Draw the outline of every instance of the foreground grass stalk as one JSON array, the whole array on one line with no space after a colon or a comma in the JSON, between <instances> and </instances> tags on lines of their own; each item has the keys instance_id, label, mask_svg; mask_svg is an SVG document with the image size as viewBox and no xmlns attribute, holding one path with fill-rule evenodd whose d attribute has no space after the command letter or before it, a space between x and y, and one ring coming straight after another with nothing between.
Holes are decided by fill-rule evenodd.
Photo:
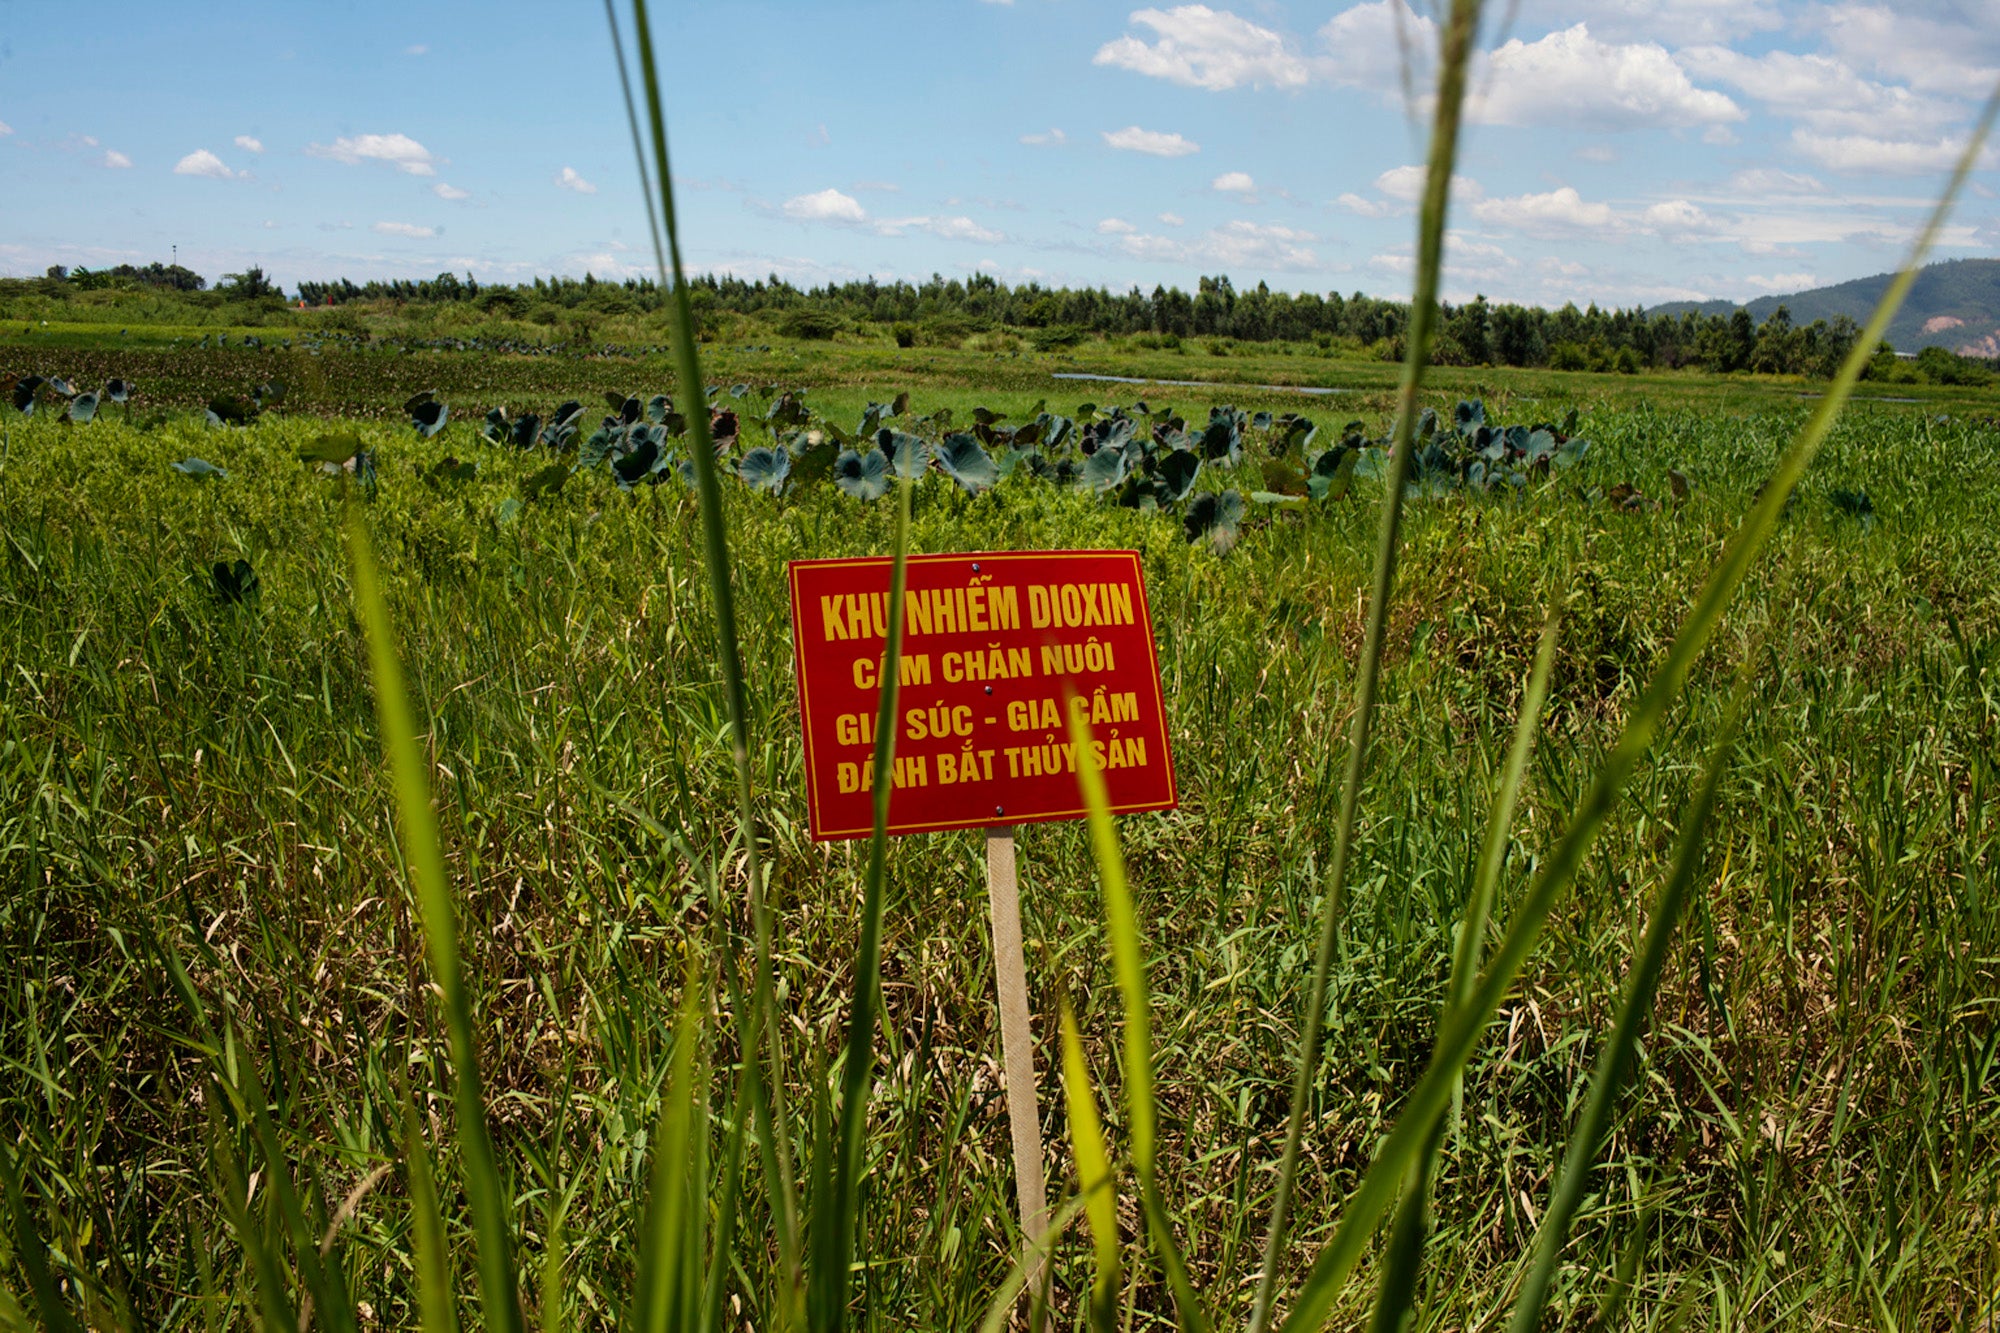
<instances>
[{"instance_id":1,"label":"foreground grass stalk","mask_svg":"<svg viewBox=\"0 0 2000 1333\"><path fill-rule=\"evenodd\" d=\"M1517 1299L1509 1326L1510 1333L1531 1333L1539 1327L1553 1275L1572 1221L1585 1193L1594 1160L1638 1042L1639 1030L1650 1016L1674 932L1688 903L1696 873L1701 866L1704 835L1741 721L1754 656L1746 656L1723 726L1712 747L1700 785L1687 810L1667 885L1657 900L1608 1041L1599 1056L1585 1104L1570 1138L1563 1163L1535 1238L1532 1265Z\"/></svg>"},{"instance_id":2,"label":"foreground grass stalk","mask_svg":"<svg viewBox=\"0 0 2000 1333\"><path fill-rule=\"evenodd\" d=\"M2000 112L2000 90L1985 107L1952 178L1904 267L1890 286L1806 427L1778 460L1760 498L1740 526L1578 806L1565 833L1544 863L1475 991L1442 1029L1431 1061L1370 1168L1348 1201L1333 1237L1318 1256L1282 1329L1318 1328L1365 1249L1370 1235L1446 1102L1481 1033L1523 967L1562 892L1567 888L1686 680L1692 665L1713 635L1724 610L1774 530L1785 501L1816 454L1913 281Z\"/></svg>"},{"instance_id":3,"label":"foreground grass stalk","mask_svg":"<svg viewBox=\"0 0 2000 1333\"><path fill-rule=\"evenodd\" d=\"M1476 978L1482 943L1497 894L1519 796L1551 678L1559 636L1560 602L1546 616L1535 662L1521 704L1500 784L1492 805L1472 891L1460 924L1443 1018L1465 1003ZM1414 1309L1429 1227L1430 1195L1446 1123L1441 1116L1418 1162L1411 1167L1385 1254L1383 1277L1375 1308L1374 1333L1398 1333ZM1454 1088L1455 1106L1463 1085Z\"/></svg>"},{"instance_id":4,"label":"foreground grass stalk","mask_svg":"<svg viewBox=\"0 0 2000 1333\"><path fill-rule=\"evenodd\" d=\"M706 1096L706 1087L697 1088L695 1050L700 1041L703 1001L695 967L689 964L681 1011L675 1028L669 1078L652 1147L653 1156L632 1313L627 1326L637 1333L661 1333L692 1328L702 1289L698 1255L689 1255L686 1237L699 1226L690 1213L707 1208L708 1182L694 1166L706 1156L697 1152L693 1138L697 1129L696 1099Z\"/></svg>"},{"instance_id":5,"label":"foreground grass stalk","mask_svg":"<svg viewBox=\"0 0 2000 1333\"><path fill-rule=\"evenodd\" d=\"M1119 1237L1109 1155L1074 1014L1066 999L1061 1006L1062 1080L1073 1152L1077 1164L1080 1197L1086 1200L1085 1211L1093 1246L1094 1274L1088 1304L1090 1325L1102 1333L1109 1333L1116 1328L1116 1304L1121 1282Z\"/></svg>"},{"instance_id":6,"label":"foreground grass stalk","mask_svg":"<svg viewBox=\"0 0 2000 1333\"><path fill-rule=\"evenodd\" d=\"M1391 597L1394 590L1403 495L1411 469L1419 395L1436 326L1450 188L1470 56L1478 26L1481 0L1455 0L1441 36L1438 93L1418 240L1416 280L1386 488L1383 503L1365 636L1356 679L1353 729L1326 888L1320 935L1304 1018L1285 1137L1249 1325L1250 1333L1263 1333L1269 1322L1278 1269L1285 1251L1290 1202L1295 1188L1305 1126L1324 1033L1326 996L1344 910L1346 878L1366 764Z\"/></svg>"},{"instance_id":7,"label":"foreground grass stalk","mask_svg":"<svg viewBox=\"0 0 2000 1333\"><path fill-rule=\"evenodd\" d=\"M457 927L424 760L419 748L381 584L365 525L357 508L348 515L348 543L352 561L355 607L368 647L379 727L389 756L398 809L398 824L447 1025L456 1082L454 1104L459 1148L476 1236L482 1308L489 1333L523 1333L511 1231L510 1207L489 1133L469 996L464 985Z\"/></svg>"},{"instance_id":8,"label":"foreground grass stalk","mask_svg":"<svg viewBox=\"0 0 2000 1333\"><path fill-rule=\"evenodd\" d=\"M31 1292L45 1327L55 1333L81 1333L81 1327L62 1300L49 1266L47 1246L35 1217L28 1207L13 1144L0 1141L0 1189L4 1189L9 1219L12 1225L12 1248L16 1259L27 1276Z\"/></svg>"},{"instance_id":9,"label":"foreground grass stalk","mask_svg":"<svg viewBox=\"0 0 2000 1333\"><path fill-rule=\"evenodd\" d=\"M750 762L749 712L730 570L726 525L695 328L684 279L658 71L645 0L634 0L633 12L665 241L664 252L654 231L660 283L669 294L676 373L696 478L707 568L716 620L716 643L732 725L732 747L756 958L754 993L769 1068L768 1093L771 1123L764 1134L779 1171L773 1201L786 1288L796 1292L800 1279L798 1207L783 1076L782 1035L776 1002L771 915L760 865Z\"/></svg>"},{"instance_id":10,"label":"foreground grass stalk","mask_svg":"<svg viewBox=\"0 0 2000 1333\"><path fill-rule=\"evenodd\" d=\"M1206 1330L1211 1326L1176 1242L1157 1179L1157 1109L1152 1058L1150 995L1141 948L1136 913L1113 821L1106 786L1097 762L1091 728L1071 710L1067 692L1064 705L1079 787L1086 804L1092 852L1098 866L1115 975L1124 1007L1124 1078L1131 1149L1148 1236L1164 1270L1173 1295L1179 1324L1183 1329Z\"/></svg>"},{"instance_id":11,"label":"foreground grass stalk","mask_svg":"<svg viewBox=\"0 0 2000 1333\"><path fill-rule=\"evenodd\" d=\"M885 647L874 749L873 822L862 910L861 932L842 1079L842 1099L831 1179L831 1198L815 1209L813 1293L808 1313L813 1329L836 1329L846 1325L849 1273L859 1221L861 1184L865 1169L865 1129L874 1073L874 1038L881 997L881 938L886 889L887 822L892 791L907 553L914 477L900 483Z\"/></svg>"}]
</instances>

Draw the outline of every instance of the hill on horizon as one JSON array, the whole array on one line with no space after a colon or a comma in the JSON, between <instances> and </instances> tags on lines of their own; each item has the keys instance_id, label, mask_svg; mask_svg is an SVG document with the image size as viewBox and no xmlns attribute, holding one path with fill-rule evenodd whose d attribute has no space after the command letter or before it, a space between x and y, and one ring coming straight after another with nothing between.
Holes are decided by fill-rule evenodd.
<instances>
[{"instance_id":1,"label":"hill on horizon","mask_svg":"<svg viewBox=\"0 0 2000 1333\"><path fill-rule=\"evenodd\" d=\"M1901 310L1888 328L1887 339L1898 351L1913 352L1928 346L1941 346L1965 356L2000 359L2000 259L1960 259L1936 262L1921 269ZM1760 297L1743 305L1760 325L1782 304L1796 325L1843 315L1864 324L1894 275L1885 273L1791 294ZM1740 305L1727 299L1704 302L1676 302L1648 308L1648 315L1666 314L1677 317L1689 309L1703 316L1732 314Z\"/></svg>"}]
</instances>

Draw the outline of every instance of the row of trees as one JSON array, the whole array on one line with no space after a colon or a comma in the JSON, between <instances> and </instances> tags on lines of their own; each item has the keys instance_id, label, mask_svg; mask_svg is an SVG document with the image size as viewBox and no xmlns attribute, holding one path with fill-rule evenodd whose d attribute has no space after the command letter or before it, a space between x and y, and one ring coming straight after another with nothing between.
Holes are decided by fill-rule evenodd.
<instances>
[{"instance_id":1,"label":"row of trees","mask_svg":"<svg viewBox=\"0 0 2000 1333\"><path fill-rule=\"evenodd\" d=\"M1408 304L1361 294L1272 292L1264 282L1240 293L1227 276L1202 276L1193 293L1163 285L1116 294L1106 288L1049 288L1034 282L1013 286L977 272L963 279L934 275L923 283L869 279L801 288L775 275L759 281L711 274L690 279L690 293L704 328L715 329L730 315L796 338L832 338L844 332L893 336L902 346L956 344L979 332L1016 332L1046 349L1092 337L1137 337L1156 346L1174 346L1184 339L1343 344L1385 357L1400 357ZM1783 306L1760 324L1742 307L1727 315L1649 315L1643 310L1493 304L1483 296L1445 308L1435 358L1443 364L1621 371L1694 367L1711 371L1827 376L1851 348L1861 329L1846 316L1797 325ZM541 278L520 285L488 284L447 272L429 280L301 281L295 298L314 308L354 303L469 304L494 317L556 323L566 315L643 316L661 311L663 293L652 279ZM177 265L49 273L50 284L135 285L199 292L204 280ZM258 269L227 276L216 290L226 298L278 301L284 294Z\"/></svg>"},{"instance_id":2,"label":"row of trees","mask_svg":"<svg viewBox=\"0 0 2000 1333\"><path fill-rule=\"evenodd\" d=\"M780 332L811 338L885 325L907 344L957 341L974 332L1005 329L1029 334L1045 347L1097 336L1153 335L1164 340L1194 337L1245 341L1347 342L1399 356L1408 305L1355 293L1273 293L1265 283L1238 293L1228 276L1202 276L1193 294L1164 285L1115 294L1105 288L1049 288L1033 282L1014 287L981 273L960 280L936 275L922 284L867 279L802 289L775 275L761 281L709 274L689 280L696 306L709 319L722 312L758 319ZM1490 303L1483 297L1445 310L1437 358L1444 364L1623 370L1693 366L1723 372L1826 374L1850 348L1860 328L1847 318L1797 327L1783 308L1760 326L1741 308L1730 316L1647 316L1642 309L1544 308ZM610 315L655 312L662 296L653 280L541 279L519 286L487 285L448 272L428 280L302 282L298 296L315 307L356 301L475 302L494 314L519 317L551 307Z\"/></svg>"}]
</instances>

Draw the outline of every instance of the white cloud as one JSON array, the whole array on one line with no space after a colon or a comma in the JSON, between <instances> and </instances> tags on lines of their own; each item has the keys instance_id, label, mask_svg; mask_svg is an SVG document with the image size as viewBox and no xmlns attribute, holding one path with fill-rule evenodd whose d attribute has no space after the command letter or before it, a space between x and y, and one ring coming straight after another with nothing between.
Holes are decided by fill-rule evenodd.
<instances>
[{"instance_id":1,"label":"white cloud","mask_svg":"<svg viewBox=\"0 0 2000 1333\"><path fill-rule=\"evenodd\" d=\"M107 150L101 162L102 166L109 169L130 169L133 165L132 160L125 154L116 150Z\"/></svg>"},{"instance_id":2,"label":"white cloud","mask_svg":"<svg viewBox=\"0 0 2000 1333\"><path fill-rule=\"evenodd\" d=\"M1323 53L1318 69L1330 80L1385 94L1399 94L1406 76L1413 91L1430 87L1429 65L1438 41L1435 21L1412 10L1404 0L1371 0L1338 13L1318 30L1317 39Z\"/></svg>"},{"instance_id":3,"label":"white cloud","mask_svg":"<svg viewBox=\"0 0 2000 1333\"><path fill-rule=\"evenodd\" d=\"M438 197L450 201L464 200L470 196L470 192L453 186L447 183L439 182L433 186L433 191Z\"/></svg>"},{"instance_id":4,"label":"white cloud","mask_svg":"<svg viewBox=\"0 0 2000 1333\"><path fill-rule=\"evenodd\" d=\"M1578 148L1574 155L1581 160L1597 164L1609 164L1618 160L1618 153L1609 144L1591 144Z\"/></svg>"},{"instance_id":5,"label":"white cloud","mask_svg":"<svg viewBox=\"0 0 2000 1333\"><path fill-rule=\"evenodd\" d=\"M429 54L429 47L425 44L414 44L404 48L404 54L411 56L423 56Z\"/></svg>"},{"instance_id":6,"label":"white cloud","mask_svg":"<svg viewBox=\"0 0 2000 1333\"><path fill-rule=\"evenodd\" d=\"M1801 127L1793 131L1792 144L1812 161L1829 170L1851 173L1930 174L1951 170L1965 150L1966 142L1963 136L1946 136L1931 140L1888 140L1869 135L1823 135ZM1990 166L1996 158L1991 146L1981 153L1981 166Z\"/></svg>"},{"instance_id":7,"label":"white cloud","mask_svg":"<svg viewBox=\"0 0 2000 1333\"><path fill-rule=\"evenodd\" d=\"M1217 176L1212 183L1212 187L1215 191L1244 194L1252 194L1255 190L1254 180L1247 172L1235 171Z\"/></svg>"},{"instance_id":8,"label":"white cloud","mask_svg":"<svg viewBox=\"0 0 2000 1333\"><path fill-rule=\"evenodd\" d=\"M1937 132L1961 119L1956 106L1913 93L1907 87L1894 87L1864 79L1846 62L1824 55L1773 51L1754 58L1724 47L1706 46L1679 51L1678 62L1701 77L1732 86L1778 114L1796 120L1821 133L1901 138Z\"/></svg>"},{"instance_id":9,"label":"white cloud","mask_svg":"<svg viewBox=\"0 0 2000 1333\"><path fill-rule=\"evenodd\" d=\"M1164 225L1171 227L1179 227L1185 224L1185 218L1173 212L1163 212L1158 215L1158 220Z\"/></svg>"},{"instance_id":10,"label":"white cloud","mask_svg":"<svg viewBox=\"0 0 2000 1333\"><path fill-rule=\"evenodd\" d=\"M1767 168L1740 169L1731 176L1728 187L1731 193L1757 199L1773 196L1792 196L1825 193L1825 186L1812 175Z\"/></svg>"},{"instance_id":11,"label":"white cloud","mask_svg":"<svg viewBox=\"0 0 2000 1333\"><path fill-rule=\"evenodd\" d=\"M1655 41L1611 42L1592 35L1587 23L1580 22L1530 41L1515 37L1476 58L1465 116L1469 122L1521 126L1587 126L1594 129L1640 129L1660 125L1710 125L1743 120L1745 112L1725 94L1696 87L1666 49ZM1316 34L1324 55L1316 67L1331 81L1399 99L1406 90L1416 99L1416 111L1428 110L1438 26L1402 0L1372 0L1336 14Z\"/></svg>"},{"instance_id":12,"label":"white cloud","mask_svg":"<svg viewBox=\"0 0 2000 1333\"><path fill-rule=\"evenodd\" d=\"M435 228L414 224L384 221L379 221L371 225L371 230L379 234L409 238L430 238L436 235Z\"/></svg>"},{"instance_id":13,"label":"white cloud","mask_svg":"<svg viewBox=\"0 0 2000 1333\"><path fill-rule=\"evenodd\" d=\"M935 218L928 217L908 219L902 225L918 227L942 238L956 240L970 240L985 244L993 244L1006 240L1004 234L985 227L966 216Z\"/></svg>"},{"instance_id":14,"label":"white cloud","mask_svg":"<svg viewBox=\"0 0 2000 1333\"><path fill-rule=\"evenodd\" d=\"M1310 271L1321 269L1321 261L1309 245L1316 239L1311 233L1279 225L1239 220L1225 223L1189 241L1138 232L1120 237L1120 244L1130 256L1143 261L1203 266L1207 269L1249 271L1265 270Z\"/></svg>"},{"instance_id":15,"label":"white cloud","mask_svg":"<svg viewBox=\"0 0 2000 1333\"><path fill-rule=\"evenodd\" d=\"M1122 235L1135 233L1137 229L1134 225L1122 219L1111 217L1100 220L1095 230L1100 234L1113 235Z\"/></svg>"},{"instance_id":16,"label":"white cloud","mask_svg":"<svg viewBox=\"0 0 2000 1333\"><path fill-rule=\"evenodd\" d=\"M224 180L241 179L247 174L233 171L213 153L206 149L200 149L186 155L178 161L173 170L174 174L193 176Z\"/></svg>"},{"instance_id":17,"label":"white cloud","mask_svg":"<svg viewBox=\"0 0 2000 1333\"><path fill-rule=\"evenodd\" d=\"M6 137L14 134L15 132L11 125L3 121L0 121L0 137Z\"/></svg>"},{"instance_id":18,"label":"white cloud","mask_svg":"<svg viewBox=\"0 0 2000 1333\"><path fill-rule=\"evenodd\" d=\"M1428 170L1425 166L1412 164L1389 169L1378 176L1374 184L1378 191L1389 198L1403 204L1413 206L1420 202L1427 183ZM1484 192L1478 181L1456 173L1452 179L1453 204L1463 205L1482 197Z\"/></svg>"},{"instance_id":19,"label":"white cloud","mask_svg":"<svg viewBox=\"0 0 2000 1333\"><path fill-rule=\"evenodd\" d=\"M379 161L407 174L426 176L435 175L437 166L443 162L417 141L400 133L338 137L331 145L309 144L305 151L310 156L327 158L350 166L366 161Z\"/></svg>"},{"instance_id":20,"label":"white cloud","mask_svg":"<svg viewBox=\"0 0 2000 1333\"><path fill-rule=\"evenodd\" d=\"M944 239L973 241L983 244L993 244L1007 241L1005 234L987 227L966 216L916 216L867 220L865 214L856 217L838 216L830 220L846 222L864 222L879 236L900 237L910 230L922 230Z\"/></svg>"},{"instance_id":21,"label":"white cloud","mask_svg":"<svg viewBox=\"0 0 2000 1333\"><path fill-rule=\"evenodd\" d=\"M1713 232L1717 228L1714 220L1699 207L1686 199L1659 202L1646 208L1640 216L1640 223L1648 229L1676 236L1695 236Z\"/></svg>"},{"instance_id":22,"label":"white cloud","mask_svg":"<svg viewBox=\"0 0 2000 1333\"><path fill-rule=\"evenodd\" d=\"M820 191L793 197L783 204L783 213L795 219L812 221L863 222L867 213L856 199L831 187Z\"/></svg>"},{"instance_id":23,"label":"white cloud","mask_svg":"<svg viewBox=\"0 0 2000 1333\"><path fill-rule=\"evenodd\" d=\"M1146 130L1134 125L1117 131L1101 133L1104 141L1110 148L1172 158L1199 153L1199 144L1187 139L1180 134Z\"/></svg>"},{"instance_id":24,"label":"white cloud","mask_svg":"<svg viewBox=\"0 0 2000 1333\"><path fill-rule=\"evenodd\" d=\"M261 154L264 150L264 144L258 139L249 135L237 135L233 141L236 147L254 154Z\"/></svg>"},{"instance_id":25,"label":"white cloud","mask_svg":"<svg viewBox=\"0 0 2000 1333\"><path fill-rule=\"evenodd\" d=\"M1485 199L1473 204L1474 217L1490 225L1509 227L1533 234L1564 236L1583 231L1608 232L1618 225L1618 217L1607 204L1584 201L1573 187L1563 186L1551 192Z\"/></svg>"},{"instance_id":26,"label":"white cloud","mask_svg":"<svg viewBox=\"0 0 2000 1333\"><path fill-rule=\"evenodd\" d=\"M1021 135L1019 140L1022 144L1034 146L1059 146L1067 143L1067 134L1059 128L1052 128L1046 132Z\"/></svg>"},{"instance_id":27,"label":"white cloud","mask_svg":"<svg viewBox=\"0 0 2000 1333\"><path fill-rule=\"evenodd\" d=\"M1766 275L1750 275L1742 279L1747 286L1769 293L1792 293L1810 289L1820 284L1816 275L1809 272L1797 272Z\"/></svg>"},{"instance_id":28,"label":"white cloud","mask_svg":"<svg viewBox=\"0 0 2000 1333\"><path fill-rule=\"evenodd\" d=\"M1119 68L1184 85L1218 92L1240 86L1291 88L1303 87L1309 79L1307 62L1288 49L1282 35L1256 25L1227 10L1214 10L1203 4L1187 4L1165 11L1149 8L1131 12L1129 23L1152 30L1152 41L1128 34L1102 46L1093 57L1093 64Z\"/></svg>"},{"instance_id":29,"label":"white cloud","mask_svg":"<svg viewBox=\"0 0 2000 1333\"><path fill-rule=\"evenodd\" d=\"M1378 218L1386 216L1394 211L1390 204L1381 200L1370 200L1352 192L1344 192L1336 198L1335 203L1349 212L1366 218Z\"/></svg>"},{"instance_id":30,"label":"white cloud","mask_svg":"<svg viewBox=\"0 0 2000 1333\"><path fill-rule=\"evenodd\" d=\"M1529 43L1515 37L1493 51L1473 80L1467 118L1486 123L1517 126L1586 124L1601 128L1648 128L1659 124L1708 125L1742 120L1746 113L1723 93L1696 88L1671 55L1656 43L1610 44L1592 37L1585 22Z\"/></svg>"},{"instance_id":31,"label":"white cloud","mask_svg":"<svg viewBox=\"0 0 2000 1333\"><path fill-rule=\"evenodd\" d=\"M1613 41L1650 40L1676 47L1699 43L1726 43L1745 35L1782 28L1784 19L1775 0L1593 0L1580 6L1573 0L1524 0L1520 10L1523 25L1557 27L1572 20L1579 9L1586 11L1594 31Z\"/></svg>"},{"instance_id":32,"label":"white cloud","mask_svg":"<svg viewBox=\"0 0 2000 1333\"><path fill-rule=\"evenodd\" d=\"M597 187L583 177L572 167L565 165L553 178L555 184L560 188L587 195L594 195L597 191Z\"/></svg>"},{"instance_id":33,"label":"white cloud","mask_svg":"<svg viewBox=\"0 0 2000 1333\"><path fill-rule=\"evenodd\" d=\"M1837 3L1828 7L1821 21L1830 48L1852 63L1907 84L1918 91L1965 97L1984 97L2000 80L2000 5L1993 0L1901 0L1894 6L1860 3Z\"/></svg>"}]
</instances>

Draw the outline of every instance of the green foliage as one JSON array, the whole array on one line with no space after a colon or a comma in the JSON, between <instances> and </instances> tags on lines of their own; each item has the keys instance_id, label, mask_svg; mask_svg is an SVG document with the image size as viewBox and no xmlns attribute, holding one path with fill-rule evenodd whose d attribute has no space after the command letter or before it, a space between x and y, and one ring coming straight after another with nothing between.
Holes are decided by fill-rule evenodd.
<instances>
[{"instance_id":1,"label":"green foliage","mask_svg":"<svg viewBox=\"0 0 2000 1333\"><path fill-rule=\"evenodd\" d=\"M51 1327L399 1326L524 1328L516 1261L539 1259L539 1322L666 1327L998 1326L1022 1280L984 1114L987 1005L967 996L983 947L963 838L888 845L884 783L866 858L808 843L782 711L787 559L862 550L1133 545L1146 560L1185 809L1116 831L1081 722L1070 723L1089 826L1036 830L1036 877L1073 885L1096 865L1103 922L1079 894L1030 898L1063 1007L1063 1077L1083 1195L1056 1212L1058 1313L1079 1323L1287 1326L1498 1321L1540 1216L1516 1325L1635 1311L1659 1321L1958 1324L1995 1279L1986 1231L2000 1131L1987 1012L2000 926L1991 890L1993 701L1982 672L2000 635L1985 428L1888 414L1835 428L1865 358L1852 356L1740 520L1742 494L1797 416L1746 425L1645 408L1593 410L1589 470L1625 477L1601 508L1575 505L1575 422L1505 427L1474 398L1440 420L1419 395L1440 332L1471 346L1434 303L1476 3L1449 8L1403 384L1381 443L1356 424L1323 474L1310 429L1220 407L1196 430L1166 406L1079 410L1074 442L1045 409L985 395L956 436L946 402L899 430L870 402L858 438L776 386L740 448L708 400L678 243L652 39L636 7L679 413L640 423L622 393L598 447L611 475L522 456L510 439L423 431L435 392L408 403L374 486L327 485L295 465L324 427L272 416L202 438L237 472L232 485L176 494L160 465L198 426L18 424L0 496L0 627L13 669L0 696L0 931L21 942L3 999L8 1256ZM907 479L894 514L800 486L780 504L719 482L759 449L836 473L850 456ZM1299 502L1257 527L1228 481L1241 468L1295 490L1320 475L1381 500L1372 576L1356 506ZM1785 510L1823 447L1833 475L1924 521L1858 535L1835 501ZM900 558L874 740L878 771L894 756ZM1207 279L1185 318L1208 339L1253 295ZM1484 761L1512 731L1510 755L1477 853ZM1115 1047L1120 1096L1107 1131L1089 1083ZM1759 552L1782 529L1801 577L1764 581ZM1545 626L1517 720L1509 709L1537 620ZM1075 483L1115 459L1117 504ZM1630 502L1663 477L1681 512ZM1545 694L1553 702L1531 778L1526 756ZM408 1197L371 1192L400 1158ZM1209 558L1233 506L1235 558ZM1378 1254L1375 1299L1346 1286ZM1265 1209L1264 1272L1244 1282ZM1700 926L1670 971L1678 919ZM1673 1015L1636 1040L1662 992ZM1747 583L1745 629L1721 621ZM1711 645L1735 671L1695 669Z\"/></svg>"}]
</instances>

